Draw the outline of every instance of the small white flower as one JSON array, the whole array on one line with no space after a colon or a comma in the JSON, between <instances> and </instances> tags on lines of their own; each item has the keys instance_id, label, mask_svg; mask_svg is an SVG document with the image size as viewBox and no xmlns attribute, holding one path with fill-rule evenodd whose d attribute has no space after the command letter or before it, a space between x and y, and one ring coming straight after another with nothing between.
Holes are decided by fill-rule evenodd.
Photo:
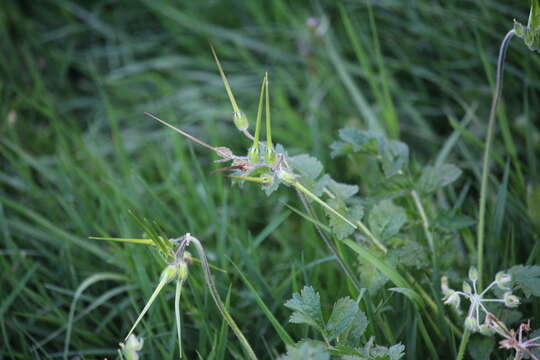
<instances>
[{"instance_id":1,"label":"small white flower","mask_svg":"<svg viewBox=\"0 0 540 360\"><path fill-rule=\"evenodd\" d=\"M139 360L140 356L139 356L138 352L142 350L144 342L143 338L137 338L137 335L131 334L127 339L125 343L120 343L120 348L123 356L128 360Z\"/></svg>"}]
</instances>

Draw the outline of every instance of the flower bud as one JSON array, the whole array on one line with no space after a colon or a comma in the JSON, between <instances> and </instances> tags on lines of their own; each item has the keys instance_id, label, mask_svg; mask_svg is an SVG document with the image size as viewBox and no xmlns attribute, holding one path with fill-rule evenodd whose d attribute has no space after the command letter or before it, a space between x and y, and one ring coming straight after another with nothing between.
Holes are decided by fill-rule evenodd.
<instances>
[{"instance_id":1,"label":"flower bud","mask_svg":"<svg viewBox=\"0 0 540 360\"><path fill-rule=\"evenodd\" d=\"M471 332L475 332L478 330L479 326L477 320L472 316L468 317L467 317L464 323L465 328L469 329Z\"/></svg>"},{"instance_id":2,"label":"flower bud","mask_svg":"<svg viewBox=\"0 0 540 360\"><path fill-rule=\"evenodd\" d=\"M507 273L501 271L496 274L495 281L498 287L503 290L508 290L512 279L511 275Z\"/></svg>"},{"instance_id":3,"label":"flower bud","mask_svg":"<svg viewBox=\"0 0 540 360\"><path fill-rule=\"evenodd\" d=\"M472 288L468 282L464 281L463 280L463 284L462 288L464 293L468 295L471 295L472 293Z\"/></svg>"},{"instance_id":4,"label":"flower bud","mask_svg":"<svg viewBox=\"0 0 540 360\"><path fill-rule=\"evenodd\" d=\"M520 301L518 297L514 295L509 291L504 294L503 298L505 305L506 306L512 308L517 307L520 303Z\"/></svg>"},{"instance_id":5,"label":"flower bud","mask_svg":"<svg viewBox=\"0 0 540 360\"><path fill-rule=\"evenodd\" d=\"M170 282L171 281L175 279L178 275L178 273L179 269L177 265L173 264L169 265L162 271L160 281Z\"/></svg>"},{"instance_id":6,"label":"flower bud","mask_svg":"<svg viewBox=\"0 0 540 360\"><path fill-rule=\"evenodd\" d=\"M474 282L478 280L479 275L478 270L474 267L470 267L468 274L469 279Z\"/></svg>"},{"instance_id":7,"label":"flower bud","mask_svg":"<svg viewBox=\"0 0 540 360\"><path fill-rule=\"evenodd\" d=\"M242 111L238 111L233 113L233 119L234 123L238 130L243 131L247 130L249 125L248 120L246 116Z\"/></svg>"}]
</instances>

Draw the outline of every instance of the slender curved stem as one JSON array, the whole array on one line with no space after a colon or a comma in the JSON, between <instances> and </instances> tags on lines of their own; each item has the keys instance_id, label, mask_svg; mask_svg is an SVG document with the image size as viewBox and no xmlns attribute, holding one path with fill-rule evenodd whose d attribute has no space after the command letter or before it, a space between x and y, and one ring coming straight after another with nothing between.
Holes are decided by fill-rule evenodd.
<instances>
[{"instance_id":1,"label":"slender curved stem","mask_svg":"<svg viewBox=\"0 0 540 360\"><path fill-rule=\"evenodd\" d=\"M179 358L182 358L182 350L181 327L180 304L181 291L182 291L183 284L185 280L179 277L177 280L176 286L175 301L175 314L177 329L178 340L179 352Z\"/></svg>"},{"instance_id":2,"label":"slender curved stem","mask_svg":"<svg viewBox=\"0 0 540 360\"><path fill-rule=\"evenodd\" d=\"M490 112L483 160L479 209L479 217L477 229L477 265L479 273L479 288L482 289L483 259L485 233L485 220L486 204L488 181L490 153L493 140L496 114L498 101L502 94L504 65L506 55L506 51L510 41L515 34L514 28L505 35L500 47L497 64L496 81L496 85L492 100L491 108Z\"/></svg>"},{"instance_id":3,"label":"slender curved stem","mask_svg":"<svg viewBox=\"0 0 540 360\"><path fill-rule=\"evenodd\" d=\"M362 287L358 281L355 277L352 271L341 256L338 251L334 243L328 237L321 228L315 221L314 225L319 235L323 240L325 244L336 258L337 261L358 292L360 292ZM306 198L305 194L295 187L295 189L305 209L311 217L318 221L319 221L318 217L309 203Z\"/></svg>"},{"instance_id":4,"label":"slender curved stem","mask_svg":"<svg viewBox=\"0 0 540 360\"><path fill-rule=\"evenodd\" d=\"M201 264L206 281L207 284L213 299L220 312L240 342L249 358L252 360L257 360L257 356L236 323L230 315L220 297L211 274L207 258L203 247L199 240L191 235L188 236L189 241L195 244L201 260Z\"/></svg>"}]
</instances>

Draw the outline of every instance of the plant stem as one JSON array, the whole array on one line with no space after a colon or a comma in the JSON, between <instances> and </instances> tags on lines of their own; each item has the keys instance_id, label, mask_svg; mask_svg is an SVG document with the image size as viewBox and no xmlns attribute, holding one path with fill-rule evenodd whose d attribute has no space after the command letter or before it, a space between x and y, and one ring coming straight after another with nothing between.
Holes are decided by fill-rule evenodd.
<instances>
[{"instance_id":1,"label":"plant stem","mask_svg":"<svg viewBox=\"0 0 540 360\"><path fill-rule=\"evenodd\" d=\"M432 261L434 270L433 278L435 282L436 289L440 289L440 284L438 268L438 264L437 255L432 233L430 229L430 224L420 198L416 190L412 190L411 193L415 203L415 205L420 215L425 235L429 245L431 252Z\"/></svg>"},{"instance_id":2,"label":"plant stem","mask_svg":"<svg viewBox=\"0 0 540 360\"><path fill-rule=\"evenodd\" d=\"M460 344L459 350L457 355L456 360L462 360L464 357L467 344L469 340L470 334L470 330L467 328L465 328Z\"/></svg>"},{"instance_id":3,"label":"plant stem","mask_svg":"<svg viewBox=\"0 0 540 360\"><path fill-rule=\"evenodd\" d=\"M175 313L177 328L178 341L179 351L179 358L182 358L182 351L181 328L180 305L180 299L182 287L185 280L186 279L178 278L177 281L176 285L175 302Z\"/></svg>"},{"instance_id":4,"label":"plant stem","mask_svg":"<svg viewBox=\"0 0 540 360\"><path fill-rule=\"evenodd\" d=\"M199 240L191 235L188 236L189 241L194 243L196 247L200 257L204 275L209 289L213 299L220 312L239 340L248 356L252 360L257 360L257 357L249 343L227 310L219 295L211 274L207 258L203 247Z\"/></svg>"},{"instance_id":5,"label":"plant stem","mask_svg":"<svg viewBox=\"0 0 540 360\"><path fill-rule=\"evenodd\" d=\"M358 292L360 292L362 288L360 284L349 267L339 253L335 245L330 238L326 235L317 222L319 222L319 220L313 209L307 200L303 192L302 193L299 189L295 189L305 209L312 218L317 221L313 223L317 231L317 232L331 252L335 256L337 261Z\"/></svg>"},{"instance_id":6,"label":"plant stem","mask_svg":"<svg viewBox=\"0 0 540 360\"><path fill-rule=\"evenodd\" d=\"M385 254L387 253L387 249L375 236L359 219L357 222L358 227L375 243L375 245L379 247Z\"/></svg>"},{"instance_id":7,"label":"plant stem","mask_svg":"<svg viewBox=\"0 0 540 360\"><path fill-rule=\"evenodd\" d=\"M500 47L497 64L496 81L496 85L492 100L490 112L483 160L483 165L481 181L481 186L479 208L479 218L477 230L477 265L479 273L479 280L478 284L480 291L482 287L483 261L485 230L485 219L486 203L488 180L490 153L493 140L496 114L498 101L502 93L504 64L506 55L506 51L510 41L515 34L514 28L505 35Z\"/></svg>"}]
</instances>

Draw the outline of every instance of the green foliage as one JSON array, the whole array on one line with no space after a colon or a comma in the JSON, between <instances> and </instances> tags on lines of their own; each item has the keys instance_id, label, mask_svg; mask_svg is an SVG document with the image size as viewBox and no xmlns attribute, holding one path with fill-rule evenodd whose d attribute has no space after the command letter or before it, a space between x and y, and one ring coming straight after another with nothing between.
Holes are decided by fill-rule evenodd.
<instances>
[{"instance_id":1,"label":"green foliage","mask_svg":"<svg viewBox=\"0 0 540 360\"><path fill-rule=\"evenodd\" d=\"M295 293L292 298L285 303L286 307L294 310L289 320L290 322L298 324L306 324L314 327L320 331L323 331L324 327L320 303L320 296L311 286L307 286L302 289L301 293Z\"/></svg>"},{"instance_id":2,"label":"green foliage","mask_svg":"<svg viewBox=\"0 0 540 360\"><path fill-rule=\"evenodd\" d=\"M509 269L508 272L512 275L512 279L514 284L517 288L522 290L524 294L528 297L533 296L540 296L540 266L528 266L518 265Z\"/></svg>"},{"instance_id":3,"label":"green foliage","mask_svg":"<svg viewBox=\"0 0 540 360\"><path fill-rule=\"evenodd\" d=\"M369 215L369 224L371 229L375 234L377 236L384 241L389 239L398 234L403 225L407 222L407 216L405 210L401 207L397 206L390 200L383 200L374 206Z\"/></svg>"},{"instance_id":4,"label":"green foliage","mask_svg":"<svg viewBox=\"0 0 540 360\"><path fill-rule=\"evenodd\" d=\"M462 171L454 165L450 164L444 164L439 166L426 166L423 170L417 184L418 191L421 193L428 194L436 191L443 187L447 186L457 180L461 175Z\"/></svg>"}]
</instances>

